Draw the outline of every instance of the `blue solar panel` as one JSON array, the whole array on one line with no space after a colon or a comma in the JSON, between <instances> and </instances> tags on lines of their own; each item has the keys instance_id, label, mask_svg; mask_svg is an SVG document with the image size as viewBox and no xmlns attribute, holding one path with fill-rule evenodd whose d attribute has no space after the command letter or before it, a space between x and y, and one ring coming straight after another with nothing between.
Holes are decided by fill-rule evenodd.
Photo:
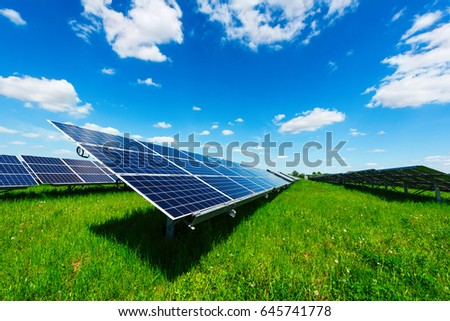
<instances>
[{"instance_id":1,"label":"blue solar panel","mask_svg":"<svg viewBox=\"0 0 450 321\"><path fill-rule=\"evenodd\" d=\"M214 212L219 208L226 209L231 205L272 190L277 187L286 185L285 181L280 181L267 175L266 171L248 169L229 161L206 157L202 155L179 150L162 145L133 141L125 142L122 137L95 132L80 128L76 126L54 123L56 127L72 138L78 145L89 153L115 174L123 181L159 208L172 219L177 219L190 215L197 217L207 212ZM117 147L105 146L106 139L117 143ZM135 145L135 149L126 145Z\"/></svg>"},{"instance_id":2,"label":"blue solar panel","mask_svg":"<svg viewBox=\"0 0 450 321\"><path fill-rule=\"evenodd\" d=\"M16 156L8 155L0 155L0 188L3 189L16 188L33 186L38 184L28 171L19 160Z\"/></svg>"},{"instance_id":3,"label":"blue solar panel","mask_svg":"<svg viewBox=\"0 0 450 321\"><path fill-rule=\"evenodd\" d=\"M87 183L98 184L111 183L115 182L111 176L106 174L105 172L92 162L88 160L84 160L62 159L74 172L80 176L83 181Z\"/></svg>"},{"instance_id":4,"label":"blue solar panel","mask_svg":"<svg viewBox=\"0 0 450 321\"><path fill-rule=\"evenodd\" d=\"M201 177L201 179L215 188L221 191L230 197L234 199L238 199L254 194L251 190L226 177Z\"/></svg>"},{"instance_id":5,"label":"blue solar panel","mask_svg":"<svg viewBox=\"0 0 450 321\"><path fill-rule=\"evenodd\" d=\"M41 183L45 184L58 185L63 185L82 184L83 180L68 167L61 159L57 158L30 156L23 155L22 158L28 165L37 177Z\"/></svg>"},{"instance_id":6,"label":"blue solar panel","mask_svg":"<svg viewBox=\"0 0 450 321\"><path fill-rule=\"evenodd\" d=\"M144 175L140 176L122 175L121 178L138 192L167 213L174 219L182 217L199 211L206 210L215 206L231 201L231 199L192 176L150 176Z\"/></svg>"},{"instance_id":7,"label":"blue solar panel","mask_svg":"<svg viewBox=\"0 0 450 321\"><path fill-rule=\"evenodd\" d=\"M111 149L113 148L106 149L97 146L85 145L81 145L83 149L87 150L91 154L109 168L116 174L144 174L167 175L172 175L176 174L183 175L187 173L164 158L152 153L144 153L125 150Z\"/></svg>"},{"instance_id":8,"label":"blue solar panel","mask_svg":"<svg viewBox=\"0 0 450 321\"><path fill-rule=\"evenodd\" d=\"M97 145L111 147L128 149L132 149L144 151L146 148L136 141L127 137L118 136L92 130L87 129L72 125L56 122L50 122L55 126L67 135L76 142L81 143L95 144Z\"/></svg>"}]
</instances>

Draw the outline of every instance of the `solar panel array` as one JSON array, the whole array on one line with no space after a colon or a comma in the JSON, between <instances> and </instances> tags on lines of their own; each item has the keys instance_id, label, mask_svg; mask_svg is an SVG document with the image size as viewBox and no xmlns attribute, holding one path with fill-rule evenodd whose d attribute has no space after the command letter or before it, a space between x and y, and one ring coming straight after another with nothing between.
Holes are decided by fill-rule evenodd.
<instances>
[{"instance_id":1,"label":"solar panel array","mask_svg":"<svg viewBox=\"0 0 450 321\"><path fill-rule=\"evenodd\" d=\"M417 166L377 170L374 169L337 174L328 174L309 178L312 180L338 184L359 185L361 186L403 188L407 193L408 189L413 189L419 192L428 190L437 192L439 191L450 192L450 175L424 166L417 165Z\"/></svg>"},{"instance_id":2,"label":"solar panel array","mask_svg":"<svg viewBox=\"0 0 450 321\"><path fill-rule=\"evenodd\" d=\"M22 158L32 174L43 184L60 185L78 185L115 183L115 181L112 176L106 173L94 163L88 160L77 160L35 156L21 155Z\"/></svg>"},{"instance_id":3,"label":"solar panel array","mask_svg":"<svg viewBox=\"0 0 450 321\"><path fill-rule=\"evenodd\" d=\"M33 177L19 160L16 156L8 155L0 155L0 189L7 189L20 188L37 185L36 181Z\"/></svg>"},{"instance_id":4,"label":"solar panel array","mask_svg":"<svg viewBox=\"0 0 450 321\"><path fill-rule=\"evenodd\" d=\"M206 214L232 207L266 194L270 191L289 185L287 181L262 170L253 168L247 168L232 162L211 158L201 155L154 144L81 128L77 126L55 122L50 122L56 127L115 174L121 180L153 204L171 219L175 220L190 216L195 218Z\"/></svg>"}]
</instances>

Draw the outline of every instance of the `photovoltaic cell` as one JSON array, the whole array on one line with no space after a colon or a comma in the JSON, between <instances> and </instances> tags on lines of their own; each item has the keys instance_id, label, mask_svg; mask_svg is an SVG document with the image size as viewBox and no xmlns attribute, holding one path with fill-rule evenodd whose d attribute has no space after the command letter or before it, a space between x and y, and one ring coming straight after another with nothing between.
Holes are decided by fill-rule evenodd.
<instances>
[{"instance_id":1,"label":"photovoltaic cell","mask_svg":"<svg viewBox=\"0 0 450 321\"><path fill-rule=\"evenodd\" d=\"M19 160L16 156L8 155L0 155L0 189L18 188L32 186L37 185L37 183L28 171Z\"/></svg>"},{"instance_id":2,"label":"photovoltaic cell","mask_svg":"<svg viewBox=\"0 0 450 321\"><path fill-rule=\"evenodd\" d=\"M227 177L201 177L201 179L215 188L221 191L230 197L230 198L237 199L253 194L254 193L250 190Z\"/></svg>"},{"instance_id":3,"label":"photovoltaic cell","mask_svg":"<svg viewBox=\"0 0 450 321\"><path fill-rule=\"evenodd\" d=\"M62 159L64 163L66 163L75 173L79 175L84 182L89 183L101 184L112 183L116 181L111 178L111 176L106 174L105 172L92 162L88 160L80 160L66 159Z\"/></svg>"},{"instance_id":4,"label":"photovoltaic cell","mask_svg":"<svg viewBox=\"0 0 450 321\"><path fill-rule=\"evenodd\" d=\"M207 209L230 201L231 199L215 190L202 182L193 176L179 176L175 177L171 176L140 176L122 175L121 178L142 195L153 202L175 219L191 213Z\"/></svg>"},{"instance_id":5,"label":"photovoltaic cell","mask_svg":"<svg viewBox=\"0 0 450 321\"><path fill-rule=\"evenodd\" d=\"M61 159L57 158L43 157L31 156L23 155L22 158L28 165L35 174L41 183L45 184L58 185L66 185L79 184L83 183L80 177L73 172Z\"/></svg>"}]
</instances>

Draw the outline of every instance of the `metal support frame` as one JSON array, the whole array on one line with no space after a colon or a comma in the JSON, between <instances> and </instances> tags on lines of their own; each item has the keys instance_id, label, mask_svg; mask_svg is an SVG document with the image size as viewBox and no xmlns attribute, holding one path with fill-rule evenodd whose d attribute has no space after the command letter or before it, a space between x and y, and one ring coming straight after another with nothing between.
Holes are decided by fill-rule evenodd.
<instances>
[{"instance_id":1,"label":"metal support frame","mask_svg":"<svg viewBox=\"0 0 450 321\"><path fill-rule=\"evenodd\" d=\"M176 221L171 220L168 216L167 218L166 225L166 239L169 240L173 240L175 235L175 227L178 222Z\"/></svg>"},{"instance_id":2,"label":"metal support frame","mask_svg":"<svg viewBox=\"0 0 450 321\"><path fill-rule=\"evenodd\" d=\"M434 188L436 197L436 200L439 202L443 201L442 200L440 192L440 190L437 184L434 184Z\"/></svg>"},{"instance_id":3,"label":"metal support frame","mask_svg":"<svg viewBox=\"0 0 450 321\"><path fill-rule=\"evenodd\" d=\"M404 192L405 196L408 196L408 187L406 182L403 183L404 188Z\"/></svg>"}]
</instances>

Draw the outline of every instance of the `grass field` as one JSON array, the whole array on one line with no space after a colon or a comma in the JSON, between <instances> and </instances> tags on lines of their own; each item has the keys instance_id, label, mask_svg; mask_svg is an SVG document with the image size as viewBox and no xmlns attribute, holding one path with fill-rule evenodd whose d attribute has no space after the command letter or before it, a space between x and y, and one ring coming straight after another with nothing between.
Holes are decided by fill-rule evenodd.
<instances>
[{"instance_id":1,"label":"grass field","mask_svg":"<svg viewBox=\"0 0 450 321\"><path fill-rule=\"evenodd\" d=\"M117 191L111 187L93 187L68 193L63 188L41 187L0 194L0 217L2 260L1 277L1 300L448 300L450 296L450 253L450 205L425 198L414 201L395 194L373 193L320 183L301 181L268 200L260 200L240 208L235 219L225 215L202 224L193 232L180 223L174 241L164 240L166 218L136 193L129 191Z\"/></svg>"}]
</instances>

